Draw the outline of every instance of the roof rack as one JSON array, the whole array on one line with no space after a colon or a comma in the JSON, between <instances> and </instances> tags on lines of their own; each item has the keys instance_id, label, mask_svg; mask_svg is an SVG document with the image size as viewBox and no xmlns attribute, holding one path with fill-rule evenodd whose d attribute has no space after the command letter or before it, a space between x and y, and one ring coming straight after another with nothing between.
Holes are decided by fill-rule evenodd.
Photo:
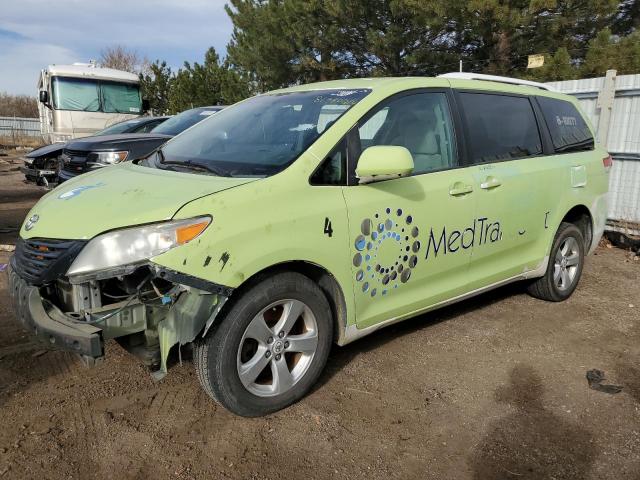
<instances>
[{"instance_id":1,"label":"roof rack","mask_svg":"<svg viewBox=\"0 0 640 480\"><path fill-rule=\"evenodd\" d=\"M517 85L529 86L549 91L556 91L551 87L543 83L525 80L509 77L498 76L465 72L454 72L438 75L438 77L457 79L476 80L489 81Z\"/></svg>"}]
</instances>

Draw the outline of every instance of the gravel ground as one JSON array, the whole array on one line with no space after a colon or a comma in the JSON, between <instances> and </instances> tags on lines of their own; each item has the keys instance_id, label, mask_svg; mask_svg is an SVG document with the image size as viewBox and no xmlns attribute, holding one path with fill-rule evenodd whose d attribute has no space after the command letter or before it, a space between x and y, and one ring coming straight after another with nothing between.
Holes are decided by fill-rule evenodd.
<instances>
[{"instance_id":1,"label":"gravel ground","mask_svg":"<svg viewBox=\"0 0 640 480\"><path fill-rule=\"evenodd\" d=\"M325 374L313 392L293 407L262 419L242 419L217 406L200 390L190 359L172 368L165 380L155 383L141 364L114 343L107 344L107 361L93 369L85 369L72 354L45 351L16 325L8 300L6 275L0 277L0 478L121 478L245 478L260 479L310 478L379 479L640 479L640 261L621 249L602 247L588 259L580 285L570 300L556 305L531 298L514 285L380 331L344 348L334 348ZM18 225L42 190L23 185L19 174L0 164L0 230ZM585 373L594 368L605 371L608 383L623 386L622 392L614 395L588 389ZM16 232L0 233L0 244L15 240ZM0 264L8 262L8 254L0 251Z\"/></svg>"}]
</instances>

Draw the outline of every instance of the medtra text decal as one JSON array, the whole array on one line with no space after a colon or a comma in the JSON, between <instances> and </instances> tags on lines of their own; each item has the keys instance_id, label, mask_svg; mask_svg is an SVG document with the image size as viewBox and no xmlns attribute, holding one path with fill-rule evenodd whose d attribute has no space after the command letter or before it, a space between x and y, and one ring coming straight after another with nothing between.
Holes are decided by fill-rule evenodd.
<instances>
[{"instance_id":1,"label":"medtra text decal","mask_svg":"<svg viewBox=\"0 0 640 480\"><path fill-rule=\"evenodd\" d=\"M498 242L502 237L501 225L498 221L490 222L487 217L482 217L475 220L472 225L462 230L452 230L448 231L445 225L439 233L435 233L432 227L427 241L426 260L431 256L436 257L440 254L454 253L461 249L465 250L474 246Z\"/></svg>"},{"instance_id":2,"label":"medtra text decal","mask_svg":"<svg viewBox=\"0 0 640 480\"><path fill-rule=\"evenodd\" d=\"M418 266L418 255L422 247L420 230L415 224L414 218L399 209L386 208L383 213L375 213L372 218L365 218L360 225L360 231L354 240L355 254L352 259L355 270L355 279L360 288L361 293L371 297L384 296L408 282L413 270ZM429 233L423 233L426 244L425 261L463 250L497 242L502 239L502 229L499 221L490 221L486 216L475 219L468 227L460 229L444 226L440 228L430 228Z\"/></svg>"}]
</instances>

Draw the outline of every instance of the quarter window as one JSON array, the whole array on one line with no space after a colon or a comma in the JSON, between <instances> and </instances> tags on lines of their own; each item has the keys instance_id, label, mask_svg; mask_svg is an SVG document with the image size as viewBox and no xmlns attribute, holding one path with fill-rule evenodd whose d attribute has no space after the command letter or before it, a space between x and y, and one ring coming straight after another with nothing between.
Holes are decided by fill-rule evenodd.
<instances>
[{"instance_id":1,"label":"quarter window","mask_svg":"<svg viewBox=\"0 0 640 480\"><path fill-rule=\"evenodd\" d=\"M311 181L311 185L346 185L347 159L347 139L343 138L312 176Z\"/></svg>"},{"instance_id":2,"label":"quarter window","mask_svg":"<svg viewBox=\"0 0 640 480\"><path fill-rule=\"evenodd\" d=\"M361 150L376 145L389 145L406 147L414 157L414 174L418 174L450 168L457 165L455 142L451 117L446 94L439 92L430 92L401 96L384 103L363 123L359 127Z\"/></svg>"},{"instance_id":3,"label":"quarter window","mask_svg":"<svg viewBox=\"0 0 640 480\"><path fill-rule=\"evenodd\" d=\"M470 158L475 163L487 163L538 155L542 154L542 142L532 107L528 98L512 96L466 92L460 94L470 145Z\"/></svg>"},{"instance_id":4,"label":"quarter window","mask_svg":"<svg viewBox=\"0 0 640 480\"><path fill-rule=\"evenodd\" d=\"M538 97L538 102L550 132L552 141L554 148L557 153L566 153L574 151L591 150L594 148L594 139L590 130L584 119L573 104L567 101L543 97Z\"/></svg>"}]
</instances>

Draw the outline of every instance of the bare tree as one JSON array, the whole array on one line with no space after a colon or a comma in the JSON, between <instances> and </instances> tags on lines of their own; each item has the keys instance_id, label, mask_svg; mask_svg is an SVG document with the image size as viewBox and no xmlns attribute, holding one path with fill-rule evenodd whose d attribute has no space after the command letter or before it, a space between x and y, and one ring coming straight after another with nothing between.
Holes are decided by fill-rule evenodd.
<instances>
[{"instance_id":1,"label":"bare tree","mask_svg":"<svg viewBox=\"0 0 640 480\"><path fill-rule=\"evenodd\" d=\"M141 57L137 51L129 49L121 45L112 45L101 50L99 63L104 67L112 68L138 74L145 71L148 68L149 62L145 57Z\"/></svg>"},{"instance_id":2,"label":"bare tree","mask_svg":"<svg viewBox=\"0 0 640 480\"><path fill-rule=\"evenodd\" d=\"M36 98L25 95L12 95L4 92L0 92L0 116L10 116L30 118L38 118L38 113Z\"/></svg>"}]
</instances>

